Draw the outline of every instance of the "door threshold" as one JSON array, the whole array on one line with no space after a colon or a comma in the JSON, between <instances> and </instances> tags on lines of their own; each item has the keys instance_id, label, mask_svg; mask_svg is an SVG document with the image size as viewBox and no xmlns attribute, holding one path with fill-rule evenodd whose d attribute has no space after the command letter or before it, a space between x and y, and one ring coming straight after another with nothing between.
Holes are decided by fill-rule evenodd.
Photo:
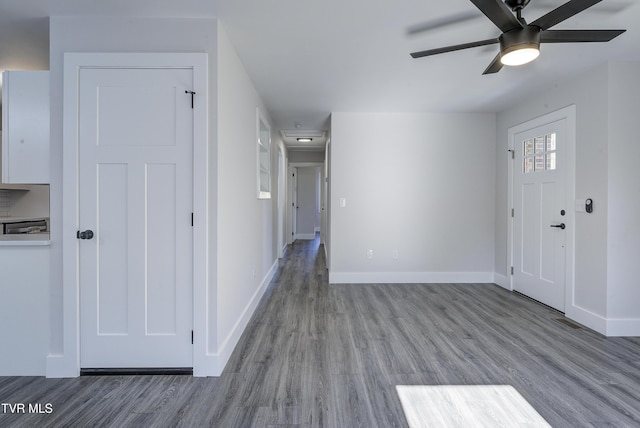
<instances>
[{"instance_id":1,"label":"door threshold","mask_svg":"<svg viewBox=\"0 0 640 428\"><path fill-rule=\"evenodd\" d=\"M122 376L145 375L186 375L193 376L193 368L82 368L80 371L80 376Z\"/></svg>"},{"instance_id":2,"label":"door threshold","mask_svg":"<svg viewBox=\"0 0 640 428\"><path fill-rule=\"evenodd\" d=\"M512 290L513 293L525 298L538 304L546 307L550 309L563 315L565 315L565 312L561 310L555 308L536 299L516 290Z\"/></svg>"}]
</instances>

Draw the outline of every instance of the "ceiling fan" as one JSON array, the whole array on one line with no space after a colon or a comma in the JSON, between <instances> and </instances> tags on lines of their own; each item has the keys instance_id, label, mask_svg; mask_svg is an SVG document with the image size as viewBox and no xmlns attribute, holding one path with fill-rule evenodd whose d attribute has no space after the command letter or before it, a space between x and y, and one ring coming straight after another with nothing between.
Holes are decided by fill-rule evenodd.
<instances>
[{"instance_id":1,"label":"ceiling fan","mask_svg":"<svg viewBox=\"0 0 640 428\"><path fill-rule=\"evenodd\" d=\"M520 65L528 63L538 57L540 43L571 43L594 42L608 42L627 30L549 30L554 26L598 3L603 0L571 0L532 22L528 24L522 16L522 10L529 4L530 0L469 0L497 26L503 33L497 38L410 53L413 58L418 58L470 48L500 43L500 51L483 73L488 74L497 73L505 65Z\"/></svg>"}]
</instances>

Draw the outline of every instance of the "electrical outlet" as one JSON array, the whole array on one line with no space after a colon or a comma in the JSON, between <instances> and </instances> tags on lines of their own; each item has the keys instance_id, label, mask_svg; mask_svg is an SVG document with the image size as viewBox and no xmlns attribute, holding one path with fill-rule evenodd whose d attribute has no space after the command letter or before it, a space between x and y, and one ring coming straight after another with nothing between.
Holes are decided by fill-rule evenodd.
<instances>
[{"instance_id":1,"label":"electrical outlet","mask_svg":"<svg viewBox=\"0 0 640 428\"><path fill-rule=\"evenodd\" d=\"M368 259L372 259L374 255L373 251L374 250L371 249L367 250L366 256Z\"/></svg>"}]
</instances>

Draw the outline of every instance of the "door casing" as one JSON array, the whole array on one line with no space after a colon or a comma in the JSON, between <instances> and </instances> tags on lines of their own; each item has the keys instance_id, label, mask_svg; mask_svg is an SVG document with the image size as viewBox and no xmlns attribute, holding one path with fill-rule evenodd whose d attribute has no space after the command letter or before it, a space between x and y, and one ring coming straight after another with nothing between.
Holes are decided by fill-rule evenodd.
<instances>
[{"instance_id":1,"label":"door casing","mask_svg":"<svg viewBox=\"0 0 640 428\"><path fill-rule=\"evenodd\" d=\"M62 350L47 357L47 377L75 377L80 375L79 243L75 232L79 230L78 155L78 128L79 112L78 98L80 69L84 67L125 68L165 68L176 67L193 69L194 92L193 167L193 205L194 215L193 238L193 318L194 331L193 376L212 376L219 375L218 359L215 353L216 329L215 305L207 291L208 278L208 244L209 225L208 195L209 191L208 168L208 55L204 53L64 53L63 98L64 102L62 176L62 281Z\"/></svg>"},{"instance_id":2,"label":"door casing","mask_svg":"<svg viewBox=\"0 0 640 428\"><path fill-rule=\"evenodd\" d=\"M565 119L567 128L566 133L566 199L565 203L567 213L566 222L568 226L566 230L565 255L565 312L574 304L575 248L575 211L574 207L575 195L575 164L576 142L576 105L571 105L559 110L546 114L510 128L508 132L508 151L506 155L508 167L507 211L508 225L507 248L507 267L508 289L514 290L514 278L509 269L514 265L514 219L511 214L514 207L514 162L512 155L515 145L515 135L545 125Z\"/></svg>"},{"instance_id":3,"label":"door casing","mask_svg":"<svg viewBox=\"0 0 640 428\"><path fill-rule=\"evenodd\" d=\"M288 166L288 179L289 191L287 192L288 200L286 204L289 209L286 210L289 214L287 221L287 243L290 244L294 242L296 238L297 231L296 223L295 206L297 203L297 186L295 180L297 180L297 176L293 178L293 174L297 174L296 169L300 167L320 167L322 172L321 176L321 180L324 181L325 174L324 173L325 162L291 162ZM326 225L321 222L321 230ZM321 185L321 192L324 193L324 187ZM324 230L321 231L321 235L324 234ZM324 199L324 194L320 197Z\"/></svg>"}]
</instances>

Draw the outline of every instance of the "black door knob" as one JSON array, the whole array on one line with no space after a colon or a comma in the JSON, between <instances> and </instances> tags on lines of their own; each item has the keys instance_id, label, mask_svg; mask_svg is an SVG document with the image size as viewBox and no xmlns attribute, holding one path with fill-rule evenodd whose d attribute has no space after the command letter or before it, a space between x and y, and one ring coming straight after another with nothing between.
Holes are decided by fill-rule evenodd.
<instances>
[{"instance_id":1,"label":"black door knob","mask_svg":"<svg viewBox=\"0 0 640 428\"><path fill-rule=\"evenodd\" d=\"M77 234L77 238L80 239L85 239L89 240L93 238L94 236L94 232L91 230L87 230L82 232L78 231Z\"/></svg>"}]
</instances>

